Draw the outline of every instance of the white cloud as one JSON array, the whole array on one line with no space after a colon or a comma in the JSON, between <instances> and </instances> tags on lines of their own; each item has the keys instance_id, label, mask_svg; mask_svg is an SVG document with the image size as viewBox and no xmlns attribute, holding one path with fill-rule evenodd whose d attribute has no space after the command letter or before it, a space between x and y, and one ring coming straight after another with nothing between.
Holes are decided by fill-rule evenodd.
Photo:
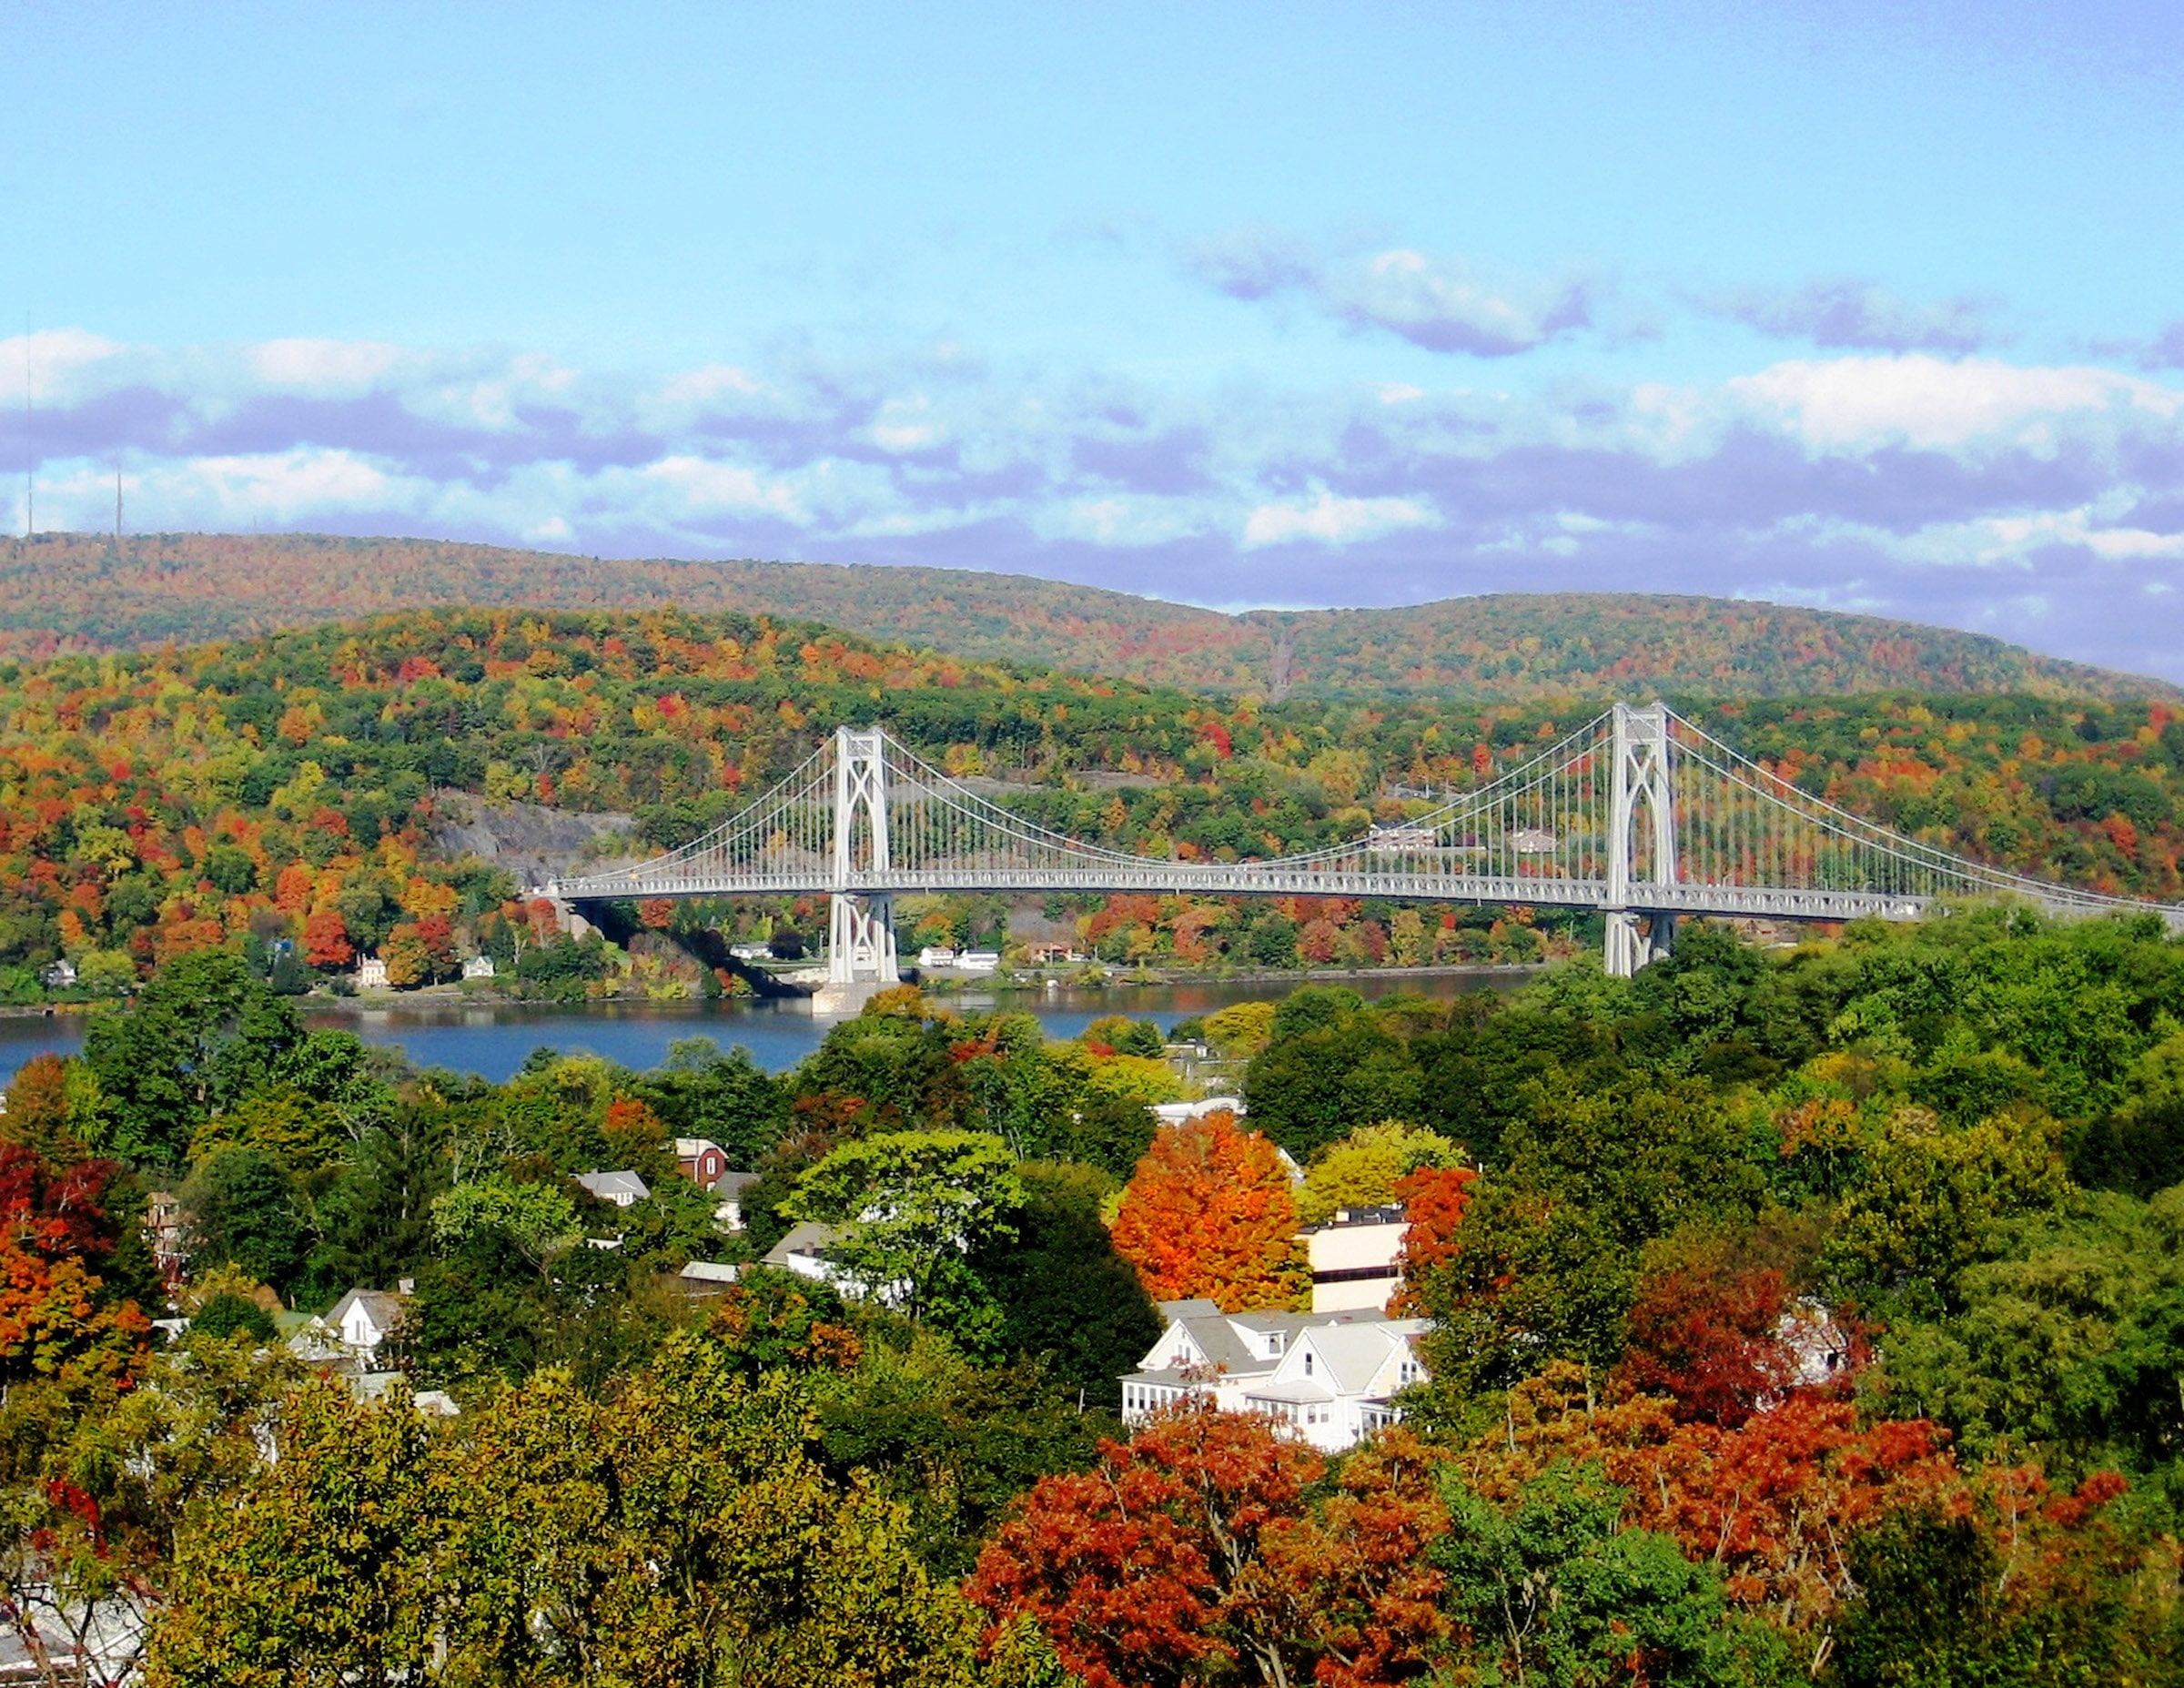
<instances>
[{"instance_id":1,"label":"white cloud","mask_svg":"<svg viewBox=\"0 0 2184 1688\"><path fill-rule=\"evenodd\" d=\"M1436 525L1434 513L1419 500L1402 498L1341 499L1322 489L1314 501L1266 502L1250 510L1243 525L1242 544L1247 548L1309 541L1340 546L1402 528Z\"/></svg>"},{"instance_id":2,"label":"white cloud","mask_svg":"<svg viewBox=\"0 0 2184 1688\"><path fill-rule=\"evenodd\" d=\"M765 512L794 522L803 522L806 518L792 489L782 481L765 480L756 471L742 465L685 455L664 458L639 470L642 478L672 490L689 510L747 510Z\"/></svg>"},{"instance_id":3,"label":"white cloud","mask_svg":"<svg viewBox=\"0 0 2184 1688\"><path fill-rule=\"evenodd\" d=\"M125 349L120 344L75 328L37 331L0 340L0 390L12 394L19 405L26 380L33 401L39 404L67 402L110 383L114 369L97 369L119 357ZM94 370L108 378L107 381L87 380Z\"/></svg>"},{"instance_id":4,"label":"white cloud","mask_svg":"<svg viewBox=\"0 0 2184 1688\"><path fill-rule=\"evenodd\" d=\"M884 450L899 454L919 450L935 443L941 436L930 415L930 401L922 395L912 399L891 400L882 408L881 414L866 430L871 440Z\"/></svg>"},{"instance_id":5,"label":"white cloud","mask_svg":"<svg viewBox=\"0 0 2184 1688\"><path fill-rule=\"evenodd\" d=\"M2063 430L2071 425L2128 418L2171 419L2184 408L2184 393L2149 380L2092 367L2025 367L1989 359L1946 359L1925 354L1788 361L1725 383L1729 397L1822 451L1858 451L1897 442L1927 449L1953 449L1980 443L2051 452Z\"/></svg>"},{"instance_id":6,"label":"white cloud","mask_svg":"<svg viewBox=\"0 0 2184 1688\"><path fill-rule=\"evenodd\" d=\"M259 343L248 349L245 357L260 382L276 388L327 397L349 396L370 390L404 363L406 355L400 347L384 342L323 339L285 339Z\"/></svg>"},{"instance_id":7,"label":"white cloud","mask_svg":"<svg viewBox=\"0 0 2184 1688\"><path fill-rule=\"evenodd\" d=\"M2078 547L2108 561L2125 561L2184 557L2184 534L2160 534L2144 529L2095 525L2095 513L2088 508L2052 511L2039 511L1931 526L1920 531L1902 549L1906 554L1936 563L1986 566L2025 563L2035 551L2057 546Z\"/></svg>"},{"instance_id":8,"label":"white cloud","mask_svg":"<svg viewBox=\"0 0 2184 1688\"><path fill-rule=\"evenodd\" d=\"M1077 541L1107 546L1128 547L1163 544L1214 531L1216 521L1198 501L1178 499L1120 494L1070 500L1039 514L1033 526L1042 539Z\"/></svg>"},{"instance_id":9,"label":"white cloud","mask_svg":"<svg viewBox=\"0 0 2184 1688\"><path fill-rule=\"evenodd\" d=\"M182 493L193 480L225 510L262 513L284 521L312 512L353 509L375 509L406 503L416 484L397 480L355 453L339 449L300 448L281 453L202 458L181 464L177 472L185 485L170 489Z\"/></svg>"}]
</instances>

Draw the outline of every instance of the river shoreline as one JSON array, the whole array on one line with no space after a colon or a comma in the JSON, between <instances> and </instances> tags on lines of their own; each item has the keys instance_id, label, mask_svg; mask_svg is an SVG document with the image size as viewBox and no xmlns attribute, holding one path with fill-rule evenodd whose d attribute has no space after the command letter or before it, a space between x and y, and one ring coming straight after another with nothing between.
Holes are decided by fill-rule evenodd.
<instances>
[{"instance_id":1,"label":"river shoreline","mask_svg":"<svg viewBox=\"0 0 2184 1688\"><path fill-rule=\"evenodd\" d=\"M768 1071L787 1071L816 1048L842 1016L815 1013L809 998L605 999L568 1005L473 993L293 997L307 1025L354 1032L370 1045L398 1046L412 1065L505 1082L538 1048L597 1056L634 1070L648 1070L672 1057L677 1042L704 1037L724 1047L741 1045ZM1094 1019L1119 1013L1169 1027L1242 1001L1270 999L1304 984L1348 983L1369 998L1401 992L1443 998L1521 988L1535 968L1506 967L1286 972L1267 978L1208 977L1174 982L1126 979L1095 986L964 980L935 1003L963 1013L1002 1008L1036 1016L1051 1038L1077 1037ZM57 1010L0 1017L0 1088L24 1062L42 1053L74 1054L81 1050L92 1016Z\"/></svg>"},{"instance_id":2,"label":"river shoreline","mask_svg":"<svg viewBox=\"0 0 2184 1688\"><path fill-rule=\"evenodd\" d=\"M1061 973L999 978L990 975L943 974L904 982L916 984L926 995L942 1001L960 996L1042 997L1053 992L1123 994L1148 990L1166 991L1266 985L1289 986L1476 977L1501 980L1542 975L1552 963L1441 965L1429 967L1332 968L1208 972L1116 973L1096 979ZM297 999L315 1016L375 1012L430 1006L580 1010L594 1007L671 1008L708 1003L770 1003L793 1008L808 996L656 997L607 996L573 1004L439 985L412 990L339 996L316 992Z\"/></svg>"}]
</instances>

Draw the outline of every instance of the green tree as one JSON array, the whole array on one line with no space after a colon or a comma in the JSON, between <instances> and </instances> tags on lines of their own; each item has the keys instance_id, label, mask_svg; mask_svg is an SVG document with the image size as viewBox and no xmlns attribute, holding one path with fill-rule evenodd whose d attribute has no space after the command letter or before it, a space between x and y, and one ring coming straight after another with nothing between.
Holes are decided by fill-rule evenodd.
<instances>
[{"instance_id":1,"label":"green tree","mask_svg":"<svg viewBox=\"0 0 2184 1688\"><path fill-rule=\"evenodd\" d=\"M1780 1643L1761 1628L1730 1615L1718 1577L1710 1568L1691 1563L1670 1537L1620 1526L1625 1499L1590 1468L1557 1465L1526 1485L1510 1506L1496 1506L1451 1478L1443 1490L1451 1528L1429 1551L1447 1579L1447 1602L1468 1642L1470 1681L1551 1683L1553 1688L1599 1688L1619 1682L1661 1684L1663 1688L1726 1688L1800 1680Z\"/></svg>"},{"instance_id":2,"label":"green tree","mask_svg":"<svg viewBox=\"0 0 2184 1688\"><path fill-rule=\"evenodd\" d=\"M488 1231L505 1238L541 1272L551 1259L572 1248L581 1238L574 1199L558 1184L520 1182L503 1174L492 1174L455 1186L434 1200L431 1209L434 1236L444 1248L458 1248Z\"/></svg>"},{"instance_id":3,"label":"green tree","mask_svg":"<svg viewBox=\"0 0 2184 1688\"><path fill-rule=\"evenodd\" d=\"M102 1088L110 1135L103 1147L125 1157L169 1167L178 1165L198 1123L275 1076L283 1059L303 1038L294 1006L251 976L239 955L204 951L178 958L123 1009L94 1019L86 1036L85 1059Z\"/></svg>"},{"instance_id":4,"label":"green tree","mask_svg":"<svg viewBox=\"0 0 2184 1688\"><path fill-rule=\"evenodd\" d=\"M311 1242L307 1202L283 1165L257 1148L235 1147L216 1152L184 1185L179 1197L191 1222L193 1266L232 1263L252 1278L291 1294Z\"/></svg>"},{"instance_id":5,"label":"green tree","mask_svg":"<svg viewBox=\"0 0 2184 1688\"><path fill-rule=\"evenodd\" d=\"M1307 1224L1320 1224L1340 1209L1382 1204L1394 1200L1393 1187L1399 1179L1422 1167L1445 1168L1462 1165L1462 1156L1455 1144L1437 1132L1391 1120L1362 1127L1323 1149L1308 1168L1305 1181L1298 1195L1299 1217Z\"/></svg>"},{"instance_id":6,"label":"green tree","mask_svg":"<svg viewBox=\"0 0 2184 1688\"><path fill-rule=\"evenodd\" d=\"M983 1246L1014 1240L1026 1194L1006 1146L989 1135L959 1131L886 1133L841 1146L803 1174L784 1208L791 1217L840 1227L830 1252L844 1271L869 1293L898 1305L914 1320L931 1319L962 1340L990 1343L1000 1324L1000 1311L967 1261Z\"/></svg>"},{"instance_id":7,"label":"green tree","mask_svg":"<svg viewBox=\"0 0 2184 1688\"><path fill-rule=\"evenodd\" d=\"M1958 1308L1957 1274L1990 1252L1997 1225L2017 1215L2053 1209L2065 1198L2068 1184L2058 1148L2062 1128L2050 1117L2025 1108L2013 1109L1965 1130L1948 1130L1929 1110L1906 1106L1890 1116L1882 1142L1865 1159L1862 1179L1843 1197L1828 1248L1827 1266L1838 1286L1881 1307L1917 1313Z\"/></svg>"},{"instance_id":8,"label":"green tree","mask_svg":"<svg viewBox=\"0 0 2184 1688\"><path fill-rule=\"evenodd\" d=\"M281 1452L249 1488L239 1507L213 1513L185 1543L175 1569L173 1602L156 1632L145 1679L154 1688L268 1688L426 1678L433 1663L436 1521L428 1489L429 1426L401 1394L385 1410L360 1404L338 1382L307 1386L292 1399L274 1436Z\"/></svg>"},{"instance_id":9,"label":"green tree","mask_svg":"<svg viewBox=\"0 0 2184 1688\"><path fill-rule=\"evenodd\" d=\"M1012 1238L990 1240L971 1258L972 1269L997 1302L1002 1319L996 1344L1005 1353L1038 1359L1057 1384L1095 1403L1119 1406L1119 1377L1135 1369L1164 1329L1135 1271L1115 1253L1100 1212L1103 1201L1120 1188L1114 1178L1091 1166L1032 1162L1016 1168L1026 1197Z\"/></svg>"}]
</instances>

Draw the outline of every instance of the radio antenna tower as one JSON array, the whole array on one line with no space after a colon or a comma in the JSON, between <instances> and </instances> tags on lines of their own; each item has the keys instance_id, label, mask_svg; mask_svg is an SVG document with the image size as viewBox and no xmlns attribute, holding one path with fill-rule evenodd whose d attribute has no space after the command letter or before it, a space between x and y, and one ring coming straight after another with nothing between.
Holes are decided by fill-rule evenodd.
<instances>
[{"instance_id":1,"label":"radio antenna tower","mask_svg":"<svg viewBox=\"0 0 2184 1688\"><path fill-rule=\"evenodd\" d=\"M35 455L33 417L33 388L30 319L26 315L24 342L25 373L25 540L35 537Z\"/></svg>"},{"instance_id":2,"label":"radio antenna tower","mask_svg":"<svg viewBox=\"0 0 2184 1688\"><path fill-rule=\"evenodd\" d=\"M124 515L122 470L118 461L116 466L115 492L115 542L117 552L121 543Z\"/></svg>"}]
</instances>

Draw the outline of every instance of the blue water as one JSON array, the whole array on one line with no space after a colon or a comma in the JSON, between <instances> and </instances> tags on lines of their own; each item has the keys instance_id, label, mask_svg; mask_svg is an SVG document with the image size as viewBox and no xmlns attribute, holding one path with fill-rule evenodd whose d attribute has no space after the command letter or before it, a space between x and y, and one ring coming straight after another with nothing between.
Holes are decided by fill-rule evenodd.
<instances>
[{"instance_id":1,"label":"blue water","mask_svg":"<svg viewBox=\"0 0 2184 1688\"><path fill-rule=\"evenodd\" d=\"M815 1016L804 1002L602 1004L573 1008L503 1003L489 1005L426 1000L384 1007L307 1008L309 1024L355 1031L369 1043L399 1046L415 1066L443 1067L500 1082L512 1076L538 1046L596 1055L637 1071L659 1066L678 1039L709 1036L723 1047L743 1045L761 1066L776 1072L792 1066L816 1047L834 1020ZM997 1006L1036 1015L1051 1037L1074 1037L1095 1017L1117 1013L1169 1026L1235 1002L1279 997L1293 987L1285 980L1042 992L971 993L943 1000L964 1010ZM9 1082L21 1065L41 1053L70 1054L81 1049L87 1018L72 1015L0 1018L0 1076ZM1440 997L1513 986L1526 979L1521 973L1482 970L1352 982L1369 998L1398 990Z\"/></svg>"}]
</instances>

